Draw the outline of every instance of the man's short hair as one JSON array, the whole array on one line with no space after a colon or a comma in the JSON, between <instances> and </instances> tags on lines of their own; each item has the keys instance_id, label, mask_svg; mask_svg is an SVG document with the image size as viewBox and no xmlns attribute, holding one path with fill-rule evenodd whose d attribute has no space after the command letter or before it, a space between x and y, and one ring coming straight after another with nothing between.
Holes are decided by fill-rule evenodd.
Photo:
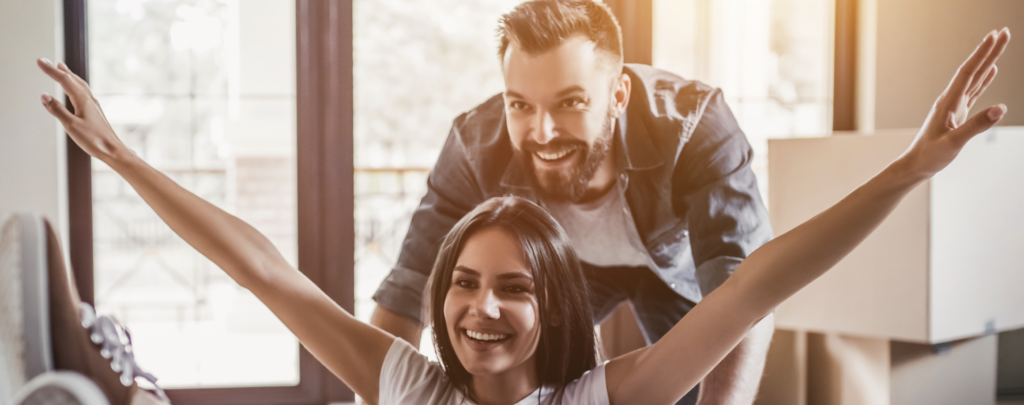
<instances>
[{"instance_id":1,"label":"man's short hair","mask_svg":"<svg viewBox=\"0 0 1024 405\"><path fill-rule=\"evenodd\" d=\"M584 35L595 44L595 49L604 52L614 67L619 68L623 61L621 29L610 8L605 4L592 0L533 0L519 5L509 12L503 15L499 21L498 35L500 39L499 52L499 60L503 60L508 47L512 42L529 54L539 54L555 48L569 38L576 35Z\"/></svg>"}]
</instances>

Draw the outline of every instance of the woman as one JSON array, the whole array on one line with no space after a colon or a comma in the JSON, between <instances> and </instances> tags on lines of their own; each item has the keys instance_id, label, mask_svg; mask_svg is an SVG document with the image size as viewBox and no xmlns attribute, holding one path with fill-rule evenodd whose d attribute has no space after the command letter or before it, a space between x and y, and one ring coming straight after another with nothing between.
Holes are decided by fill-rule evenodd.
<instances>
[{"instance_id":1,"label":"woman","mask_svg":"<svg viewBox=\"0 0 1024 405\"><path fill-rule=\"evenodd\" d=\"M491 200L468 214L447 238L435 266L431 290L431 319L444 370L427 363L411 346L374 327L359 322L332 301L302 274L289 265L266 238L243 222L193 195L131 153L117 138L85 83L62 65L39 60L40 69L62 85L77 110L73 115L53 97L42 95L43 106L59 119L77 144L121 174L175 232L263 301L319 360L362 397L372 402L453 404L468 401L484 404L534 403L539 399L578 403L646 404L673 403L691 389L740 341L747 331L780 303L829 269L865 239L913 188L949 164L969 139L993 126L1006 112L1005 106L993 106L967 120L967 113L996 75L995 62L1010 39L1006 28L989 34L961 67L934 105L916 139L903 155L836 205L755 251L741 264L725 284L710 294L657 343L597 366L585 286L568 240L551 218L536 206L515 198Z\"/></svg>"}]
</instances>

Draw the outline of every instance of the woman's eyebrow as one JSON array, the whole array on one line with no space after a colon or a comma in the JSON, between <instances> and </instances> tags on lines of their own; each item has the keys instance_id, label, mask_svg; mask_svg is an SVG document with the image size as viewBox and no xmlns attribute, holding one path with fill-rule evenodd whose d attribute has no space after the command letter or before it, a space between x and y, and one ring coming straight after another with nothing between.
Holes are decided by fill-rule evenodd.
<instances>
[{"instance_id":1,"label":"woman's eyebrow","mask_svg":"<svg viewBox=\"0 0 1024 405\"><path fill-rule=\"evenodd\" d=\"M498 275L498 279L502 280L509 279L516 279L520 278L532 281L533 277L528 274L520 272L509 272Z\"/></svg>"},{"instance_id":2,"label":"woman's eyebrow","mask_svg":"<svg viewBox=\"0 0 1024 405\"><path fill-rule=\"evenodd\" d=\"M470 275L479 277L480 273L477 271L462 265L458 265L454 267L453 271L457 271L466 273Z\"/></svg>"}]
</instances>

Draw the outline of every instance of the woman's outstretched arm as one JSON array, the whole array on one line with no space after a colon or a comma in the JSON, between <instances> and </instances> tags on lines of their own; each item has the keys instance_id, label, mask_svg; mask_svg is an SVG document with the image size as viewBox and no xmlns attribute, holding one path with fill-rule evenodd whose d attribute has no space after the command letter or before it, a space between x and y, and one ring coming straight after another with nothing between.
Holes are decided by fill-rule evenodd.
<instances>
[{"instance_id":1,"label":"woman's outstretched arm","mask_svg":"<svg viewBox=\"0 0 1024 405\"><path fill-rule=\"evenodd\" d=\"M782 302L834 266L871 234L913 188L947 166L971 138L995 125L1006 111L1004 106L991 107L967 120L967 112L996 75L995 63L1009 40L1009 31L991 32L960 68L947 88L935 103L919 133L906 152L882 171L832 207L753 252L724 284L706 297L665 336L656 344L612 360L607 367L608 391L613 404L640 403L673 403L701 380L742 338L750 328Z\"/></svg>"},{"instance_id":2,"label":"woman's outstretched arm","mask_svg":"<svg viewBox=\"0 0 1024 405\"><path fill-rule=\"evenodd\" d=\"M267 238L245 222L227 213L186 190L135 155L118 139L86 83L63 64L55 66L44 59L36 63L48 75L61 85L75 108L74 115L57 100L47 95L41 96L44 107L61 122L71 137L83 150L107 164L124 178L169 226L188 243L230 275L236 282L252 291L298 338L306 348L359 395L375 403L378 396L380 374L385 356L395 337L374 327L360 322L335 303L304 275L290 265Z\"/></svg>"}]
</instances>

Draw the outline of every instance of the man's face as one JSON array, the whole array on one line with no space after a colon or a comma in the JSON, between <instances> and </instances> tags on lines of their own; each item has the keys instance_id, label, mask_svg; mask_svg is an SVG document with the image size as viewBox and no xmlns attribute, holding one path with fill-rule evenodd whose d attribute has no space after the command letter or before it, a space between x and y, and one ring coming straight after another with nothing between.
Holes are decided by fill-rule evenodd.
<instances>
[{"instance_id":1,"label":"man's face","mask_svg":"<svg viewBox=\"0 0 1024 405\"><path fill-rule=\"evenodd\" d=\"M508 46L503 63L506 90L504 99L508 130L516 153L533 175L540 192L550 198L575 202L581 198L590 180L601 164L609 155L613 125L620 109L616 107L616 90L621 72L611 72L609 64L586 36L578 35L567 40L558 47L540 54L528 54L514 44Z\"/></svg>"}]
</instances>

